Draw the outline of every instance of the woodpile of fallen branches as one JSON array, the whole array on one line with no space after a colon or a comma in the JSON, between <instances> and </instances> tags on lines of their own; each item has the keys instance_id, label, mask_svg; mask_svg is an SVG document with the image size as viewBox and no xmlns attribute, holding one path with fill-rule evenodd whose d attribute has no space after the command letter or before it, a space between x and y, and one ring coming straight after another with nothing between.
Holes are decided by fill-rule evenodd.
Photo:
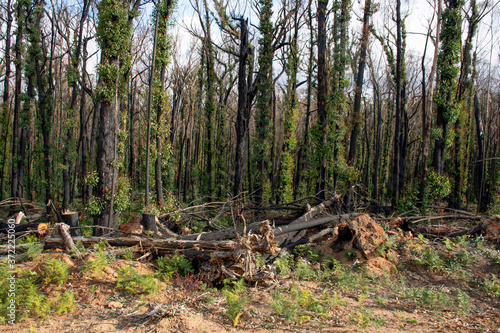
<instances>
[{"instance_id":1,"label":"woodpile of fallen branches","mask_svg":"<svg viewBox=\"0 0 500 333\"><path fill-rule=\"evenodd\" d=\"M349 214L331 215L327 209L336 202L338 198L333 198L313 207L307 206L301 210L306 212L288 224L273 227L273 221L267 220L251 223L247 225L242 213L238 216L243 225L231 228L217 228L213 231L184 235L175 233L168 228L166 224L156 220L157 230L148 236L144 235L140 221L136 218L126 225L120 226L120 236L82 237L71 237L65 225L61 223L56 224L57 233L44 238L45 248L66 248L73 252L77 251L74 243L79 243L86 247L99 242L105 242L112 247L125 247L134 252L143 254L150 253L156 256L180 253L196 263L200 274L209 282L221 281L227 278L234 279L243 278L250 282L268 285L274 282L276 274L271 265L257 266L256 261L257 253L266 258L274 258L280 253L281 247L286 245L287 249L331 235L334 227L343 221L347 221L359 215L355 213Z\"/></svg>"},{"instance_id":2,"label":"woodpile of fallen branches","mask_svg":"<svg viewBox=\"0 0 500 333\"><path fill-rule=\"evenodd\" d=\"M96 226L70 226L60 222L52 225L50 234L41 240L45 248L65 248L77 257L84 258L75 243L88 247L99 242L104 242L110 247L114 247L109 251L122 251L123 248L139 254L141 258L169 255L180 253L192 261L207 282L220 282L227 278L234 279L244 278L246 281L269 286L275 282L276 272L273 263L275 258L299 245L315 242L321 242L323 246L334 252L346 251L353 249L365 259L372 257L378 246L387 240L387 233L375 220L382 221L391 229L410 232L410 236L419 233L432 237L454 237L464 235L474 236L486 235L487 239L499 242L500 236L500 218L485 218L463 211L457 211L437 216L418 216L374 219L367 214L354 213L338 214L332 213L331 207L337 205L339 198L335 197L311 207L308 203L299 209L296 205L274 207L279 210L283 209L291 211L293 218L278 216L279 224L273 218L247 224L245 219L252 219L252 215L248 213L241 207L235 211L236 201L209 205L197 205L204 213L198 213L196 208L186 208L175 213L190 212L190 216L205 216L207 231L199 233L191 233L189 228L178 228L173 231L172 224L167 215L159 219L149 216L145 223L145 218L135 217L128 223L120 225L120 231ZM100 228L109 233L99 237L84 237L73 231L81 228ZM457 218L478 221L477 225L471 228L458 228L444 222ZM228 228L224 228L217 224L217 218L230 210L235 226ZM257 257L266 259L266 265L256 265ZM212 207L212 216L208 212L207 207ZM430 222L442 222L437 225L430 225ZM303 212L299 217L296 212Z\"/></svg>"}]
</instances>

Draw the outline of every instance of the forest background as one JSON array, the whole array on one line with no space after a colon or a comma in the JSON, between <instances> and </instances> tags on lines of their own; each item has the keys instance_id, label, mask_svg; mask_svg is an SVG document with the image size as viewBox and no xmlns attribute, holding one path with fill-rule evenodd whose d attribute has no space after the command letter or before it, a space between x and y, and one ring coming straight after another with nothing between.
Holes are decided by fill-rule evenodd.
<instances>
[{"instance_id":1,"label":"forest background","mask_svg":"<svg viewBox=\"0 0 500 333\"><path fill-rule=\"evenodd\" d=\"M115 0L83 1L1 0L1 74L2 106L0 113L0 199L11 197L40 202L59 201L63 211L84 209L85 216L98 225L114 228L133 209L158 215L175 211L179 202L190 204L239 198L256 207L283 203L310 196L322 199L339 194L347 211L363 205L373 210L410 210L440 203L453 207L492 213L499 212L499 107L500 100L498 2L467 0L388 1L310 0L256 0L243 3L229 0L193 0L183 3L167 0L155 2Z\"/></svg>"}]
</instances>

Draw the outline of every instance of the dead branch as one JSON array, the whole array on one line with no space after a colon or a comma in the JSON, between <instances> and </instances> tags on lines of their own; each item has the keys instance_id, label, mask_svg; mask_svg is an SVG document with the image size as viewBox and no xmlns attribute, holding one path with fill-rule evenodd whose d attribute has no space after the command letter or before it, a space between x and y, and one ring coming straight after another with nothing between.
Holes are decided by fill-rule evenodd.
<instances>
[{"instance_id":1,"label":"dead branch","mask_svg":"<svg viewBox=\"0 0 500 333\"><path fill-rule=\"evenodd\" d=\"M211 232L205 233L193 234L184 236L180 236L179 239L188 240L203 240L218 241L226 239L235 239L238 235L243 233L244 226L240 227ZM257 222L247 225L246 228L247 232L254 232L258 230L266 224L270 223L269 219L264 221Z\"/></svg>"},{"instance_id":2,"label":"dead branch","mask_svg":"<svg viewBox=\"0 0 500 333\"><path fill-rule=\"evenodd\" d=\"M403 221L414 224L424 221L436 220L443 219L455 219L476 220L480 220L484 218L484 217L479 216L467 215L460 215L456 214L458 215L438 215L422 216L400 217L401 221ZM373 219L375 219L379 221L391 221L395 219L396 218L377 217Z\"/></svg>"},{"instance_id":3,"label":"dead branch","mask_svg":"<svg viewBox=\"0 0 500 333\"><path fill-rule=\"evenodd\" d=\"M312 208L307 204L307 212L297 219L291 222L288 226L300 224L312 220L316 216L335 203L339 201L339 197L336 195L328 200L324 201L318 205ZM280 246L283 244L291 241L296 234L292 234L281 237L277 239L278 243ZM294 229L293 231L304 229L309 227ZM300 234L300 238L304 237ZM292 231L287 231L290 232Z\"/></svg>"},{"instance_id":4,"label":"dead branch","mask_svg":"<svg viewBox=\"0 0 500 333\"><path fill-rule=\"evenodd\" d=\"M75 245L69 233L69 228L70 228L67 224L63 223L57 223L54 225L54 229L58 231L64 244L69 251L74 252L77 257L81 257L81 253Z\"/></svg>"},{"instance_id":5,"label":"dead branch","mask_svg":"<svg viewBox=\"0 0 500 333\"><path fill-rule=\"evenodd\" d=\"M359 215L358 213L350 213L346 214L335 215L308 221L304 221L300 223L292 224L292 223L286 226L280 227L275 229L274 232L275 236L277 236L285 234L304 229L315 227L334 222L338 223L344 220L347 220L355 217Z\"/></svg>"}]
</instances>

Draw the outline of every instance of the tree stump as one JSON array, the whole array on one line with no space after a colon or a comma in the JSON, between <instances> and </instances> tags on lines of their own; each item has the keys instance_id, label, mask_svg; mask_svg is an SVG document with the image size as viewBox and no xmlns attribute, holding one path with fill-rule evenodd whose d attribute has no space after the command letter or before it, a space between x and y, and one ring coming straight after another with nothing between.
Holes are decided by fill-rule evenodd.
<instances>
[{"instance_id":1,"label":"tree stump","mask_svg":"<svg viewBox=\"0 0 500 333\"><path fill-rule=\"evenodd\" d=\"M153 214L144 213L142 216L141 224L144 228L145 230L149 230L156 233L158 230L156 222L156 216Z\"/></svg>"},{"instance_id":2,"label":"tree stump","mask_svg":"<svg viewBox=\"0 0 500 333\"><path fill-rule=\"evenodd\" d=\"M78 212L63 212L61 216L63 222L72 228L73 227L78 227L80 226L79 221L79 217ZM81 229L70 229L69 232L71 236L82 236L82 234Z\"/></svg>"}]
</instances>

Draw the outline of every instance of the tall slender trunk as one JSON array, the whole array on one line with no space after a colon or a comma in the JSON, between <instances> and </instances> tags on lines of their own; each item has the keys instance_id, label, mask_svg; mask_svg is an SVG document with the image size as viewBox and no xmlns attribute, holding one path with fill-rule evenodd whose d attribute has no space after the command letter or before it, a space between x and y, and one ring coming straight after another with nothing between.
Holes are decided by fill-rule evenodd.
<instances>
[{"instance_id":1,"label":"tall slender trunk","mask_svg":"<svg viewBox=\"0 0 500 333\"><path fill-rule=\"evenodd\" d=\"M365 0L362 34L361 41L359 58L354 101L354 109L352 114L353 122L353 128L351 132L349 149L347 162L352 168L356 163L356 158L357 142L359 131L361 124L361 103L364 78L364 72L366 65L366 57L369 41L371 6L371 0ZM345 205L348 211L350 210L352 194L352 184L350 181L348 188L348 193Z\"/></svg>"},{"instance_id":2,"label":"tall slender trunk","mask_svg":"<svg viewBox=\"0 0 500 333\"><path fill-rule=\"evenodd\" d=\"M483 213L487 210L487 206L485 200L485 165L486 167L485 159L484 136L484 130L481 117L480 106L479 100L476 93L474 96L474 113L476 124L477 150L477 164L475 165L477 181L478 184L477 197L478 202L477 207L477 213Z\"/></svg>"},{"instance_id":3,"label":"tall slender trunk","mask_svg":"<svg viewBox=\"0 0 500 333\"><path fill-rule=\"evenodd\" d=\"M442 10L442 0L437 0L437 10L436 17L437 21L436 26L436 32L434 46L435 46L432 65L428 81L428 88L424 98L423 112L422 157L421 163L422 167L420 176L419 193L419 202L423 205L425 198L425 189L427 181L427 174L428 166L427 168L430 146L430 131L432 127L433 96L434 94L434 80L436 73L437 64L439 52L439 46L441 26L442 18L441 20Z\"/></svg>"},{"instance_id":4,"label":"tall slender trunk","mask_svg":"<svg viewBox=\"0 0 500 333\"><path fill-rule=\"evenodd\" d=\"M379 177L379 173L381 142L381 135L382 115L382 111L379 88L377 84L374 84L374 94L376 102L377 113L376 128L376 135L374 145L373 175L372 177L373 189L373 193L372 195L378 207L379 205L379 186L378 181Z\"/></svg>"},{"instance_id":5,"label":"tall slender trunk","mask_svg":"<svg viewBox=\"0 0 500 333\"><path fill-rule=\"evenodd\" d=\"M16 42L14 47L16 68L15 75L15 86L14 103L12 137L12 163L11 188L11 197L22 197L22 171L24 168L24 156L22 156L21 151L25 151L26 138L22 139L23 135L25 136L25 129L20 127L21 109L22 79L23 67L22 43L24 31L24 9L21 2L17 2L17 25Z\"/></svg>"},{"instance_id":6,"label":"tall slender trunk","mask_svg":"<svg viewBox=\"0 0 500 333\"><path fill-rule=\"evenodd\" d=\"M0 147L0 201L2 201L5 187L5 176L6 158L7 150L5 149L8 141L10 116L9 112L10 108L9 106L10 94L11 58L11 31L13 18L12 1L8 0L6 6L6 17L5 44L4 59L5 57L5 70L4 87L2 105L0 112L0 143L4 143L4 147Z\"/></svg>"},{"instance_id":7,"label":"tall slender trunk","mask_svg":"<svg viewBox=\"0 0 500 333\"><path fill-rule=\"evenodd\" d=\"M69 209L71 180L70 170L71 166L69 156L69 149L73 136L73 128L69 125L66 134L67 143L66 142L63 160L63 186L64 192L63 196L62 211L66 211ZM79 25L76 32L78 36L76 47L70 58L73 73L78 73L82 51L83 39L83 31L90 6L90 1L86 0L83 3L82 13L80 18ZM68 113L71 115L74 112L77 105L78 97L78 81L75 77L71 83L71 100ZM80 113L80 121L83 122L87 120L84 117L82 118ZM82 165L85 163L82 159ZM83 89L82 90L82 94L84 94Z\"/></svg>"},{"instance_id":8,"label":"tall slender trunk","mask_svg":"<svg viewBox=\"0 0 500 333\"><path fill-rule=\"evenodd\" d=\"M364 80L364 70L366 66L366 57L369 40L369 33L371 9L371 0L365 0L362 34L361 41L357 75L354 102L354 109L352 115L354 123L350 138L350 145L348 155L348 164L352 166L355 164L357 143L357 140L361 123L360 117L362 93Z\"/></svg>"},{"instance_id":9,"label":"tall slender trunk","mask_svg":"<svg viewBox=\"0 0 500 333\"><path fill-rule=\"evenodd\" d=\"M326 160L328 124L327 122L326 105L327 88L326 67L327 39L326 26L326 21L328 0L318 0L318 11L317 15L318 19L318 49L317 72L317 105L319 120L319 124L322 131L319 146L317 147L319 160L319 175L317 191L320 198L325 200L327 158Z\"/></svg>"},{"instance_id":10,"label":"tall slender trunk","mask_svg":"<svg viewBox=\"0 0 500 333\"><path fill-rule=\"evenodd\" d=\"M247 67L248 56L250 52L248 38L248 20L240 19L240 44L239 57L238 80L238 109L235 127L236 137L235 172L233 186L233 195L237 195L243 192L245 169L245 158L247 151L247 144L250 113L248 99Z\"/></svg>"},{"instance_id":11,"label":"tall slender trunk","mask_svg":"<svg viewBox=\"0 0 500 333\"><path fill-rule=\"evenodd\" d=\"M405 92L403 75L403 55L402 36L401 7L401 1L397 0L396 7L396 24L397 28L396 49L396 75L395 79L396 87L396 107L395 111L396 115L395 123L394 144L392 179L393 183L392 206L394 208L404 190L405 157L406 151L406 124L407 122L404 101L404 96Z\"/></svg>"}]
</instances>

